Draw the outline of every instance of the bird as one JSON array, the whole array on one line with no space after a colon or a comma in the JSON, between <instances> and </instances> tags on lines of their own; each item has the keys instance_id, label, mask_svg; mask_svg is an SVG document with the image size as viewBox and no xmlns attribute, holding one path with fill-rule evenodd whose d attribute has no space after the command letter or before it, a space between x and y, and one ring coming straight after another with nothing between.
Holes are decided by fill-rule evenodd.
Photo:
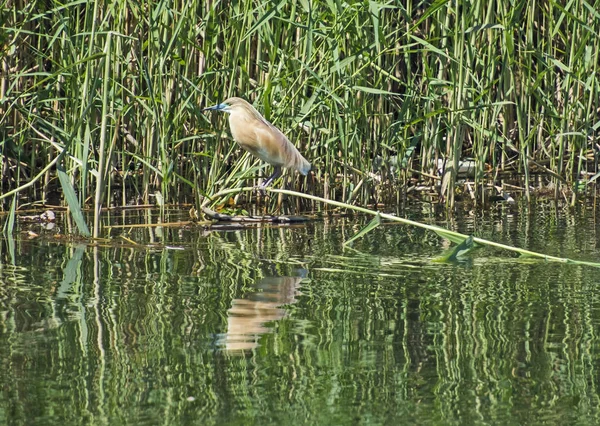
<instances>
[{"instance_id":1,"label":"bird","mask_svg":"<svg viewBox=\"0 0 600 426\"><path fill-rule=\"evenodd\" d=\"M216 105L206 108L202 111L222 111L229 114L229 126L234 140L245 150L274 167L274 173L265 181L259 187L262 191L276 179L282 175L282 168L295 169L306 177L312 166L280 130L268 121L247 101L238 97L231 97Z\"/></svg>"}]
</instances>

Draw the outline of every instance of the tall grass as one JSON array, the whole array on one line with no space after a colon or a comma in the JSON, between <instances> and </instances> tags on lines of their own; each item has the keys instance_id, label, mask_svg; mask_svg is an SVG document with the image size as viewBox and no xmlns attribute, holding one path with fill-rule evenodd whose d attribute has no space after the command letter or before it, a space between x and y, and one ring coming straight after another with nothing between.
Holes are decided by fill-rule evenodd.
<instances>
[{"instance_id":1,"label":"tall grass","mask_svg":"<svg viewBox=\"0 0 600 426\"><path fill-rule=\"evenodd\" d=\"M437 159L445 160L440 196L453 205L460 159L475 157L477 200L485 200L485 184L500 184L500 171L515 170L525 174L527 195L533 183L529 173L547 169L557 191L574 188L572 203L580 191L592 188L580 179L598 177L600 1L573 0L565 5L554 2L375 2L294 1L288 2L170 1L131 2L126 0L64 3L51 0L3 0L1 17L0 138L2 208L8 209L10 191L26 184L31 188L20 191L19 206L52 201L56 189L66 190L54 167L45 167L54 160L66 171L81 207L102 207L151 202L156 192L168 203L191 201L199 194L209 195L228 186L242 186L258 175L260 163L237 149L229 138L223 117L204 116L200 109L235 94L250 100L267 118L283 130L314 165L314 177L293 180L299 188L342 201L371 202L383 191L403 191L414 173L437 174Z\"/></svg>"}]
</instances>

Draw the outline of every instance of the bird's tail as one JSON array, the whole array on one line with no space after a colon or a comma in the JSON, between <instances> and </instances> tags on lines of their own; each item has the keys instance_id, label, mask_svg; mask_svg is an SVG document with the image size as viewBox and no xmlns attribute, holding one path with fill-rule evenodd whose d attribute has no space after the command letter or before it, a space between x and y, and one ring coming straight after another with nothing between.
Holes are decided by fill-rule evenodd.
<instances>
[{"instance_id":1,"label":"bird's tail","mask_svg":"<svg viewBox=\"0 0 600 426\"><path fill-rule=\"evenodd\" d=\"M298 166L297 170L303 175L306 176L309 172L311 169L311 165L306 159L302 158L302 160Z\"/></svg>"},{"instance_id":2,"label":"bird's tail","mask_svg":"<svg viewBox=\"0 0 600 426\"><path fill-rule=\"evenodd\" d=\"M286 150L285 155L283 158L288 160L284 162L284 167L294 169L306 176L311 169L311 165L302 155L295 146L288 141L286 145Z\"/></svg>"}]
</instances>

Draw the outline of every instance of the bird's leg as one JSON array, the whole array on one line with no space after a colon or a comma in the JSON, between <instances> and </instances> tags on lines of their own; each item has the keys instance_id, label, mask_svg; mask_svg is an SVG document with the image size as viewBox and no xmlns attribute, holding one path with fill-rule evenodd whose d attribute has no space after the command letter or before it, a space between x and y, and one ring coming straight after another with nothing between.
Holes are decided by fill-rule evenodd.
<instances>
[{"instance_id":1,"label":"bird's leg","mask_svg":"<svg viewBox=\"0 0 600 426\"><path fill-rule=\"evenodd\" d=\"M264 194L264 189L268 186L276 179L281 176L282 172L282 170L280 166L275 166L274 168L274 172L267 180L262 183L259 187Z\"/></svg>"}]
</instances>

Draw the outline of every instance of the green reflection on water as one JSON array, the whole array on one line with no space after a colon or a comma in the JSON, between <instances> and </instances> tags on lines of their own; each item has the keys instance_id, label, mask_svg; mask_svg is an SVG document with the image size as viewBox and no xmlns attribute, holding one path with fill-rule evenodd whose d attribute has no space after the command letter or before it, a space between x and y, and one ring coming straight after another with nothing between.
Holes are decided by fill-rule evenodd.
<instances>
[{"instance_id":1,"label":"green reflection on water","mask_svg":"<svg viewBox=\"0 0 600 426\"><path fill-rule=\"evenodd\" d=\"M600 323L597 269L578 266L513 261L492 250L479 250L472 259L452 266L430 263L446 246L436 235L386 223L345 251L341 244L365 223L342 221L312 223L304 227L263 228L204 234L193 230L165 229L149 237L147 229L128 237L141 244L87 247L17 239L12 251L1 241L0 290L0 422L14 424L265 424L420 423L447 424L508 423L598 423L598 331ZM496 215L459 221L458 230L554 254L597 257L596 220L564 214L501 212Z\"/></svg>"}]
</instances>

